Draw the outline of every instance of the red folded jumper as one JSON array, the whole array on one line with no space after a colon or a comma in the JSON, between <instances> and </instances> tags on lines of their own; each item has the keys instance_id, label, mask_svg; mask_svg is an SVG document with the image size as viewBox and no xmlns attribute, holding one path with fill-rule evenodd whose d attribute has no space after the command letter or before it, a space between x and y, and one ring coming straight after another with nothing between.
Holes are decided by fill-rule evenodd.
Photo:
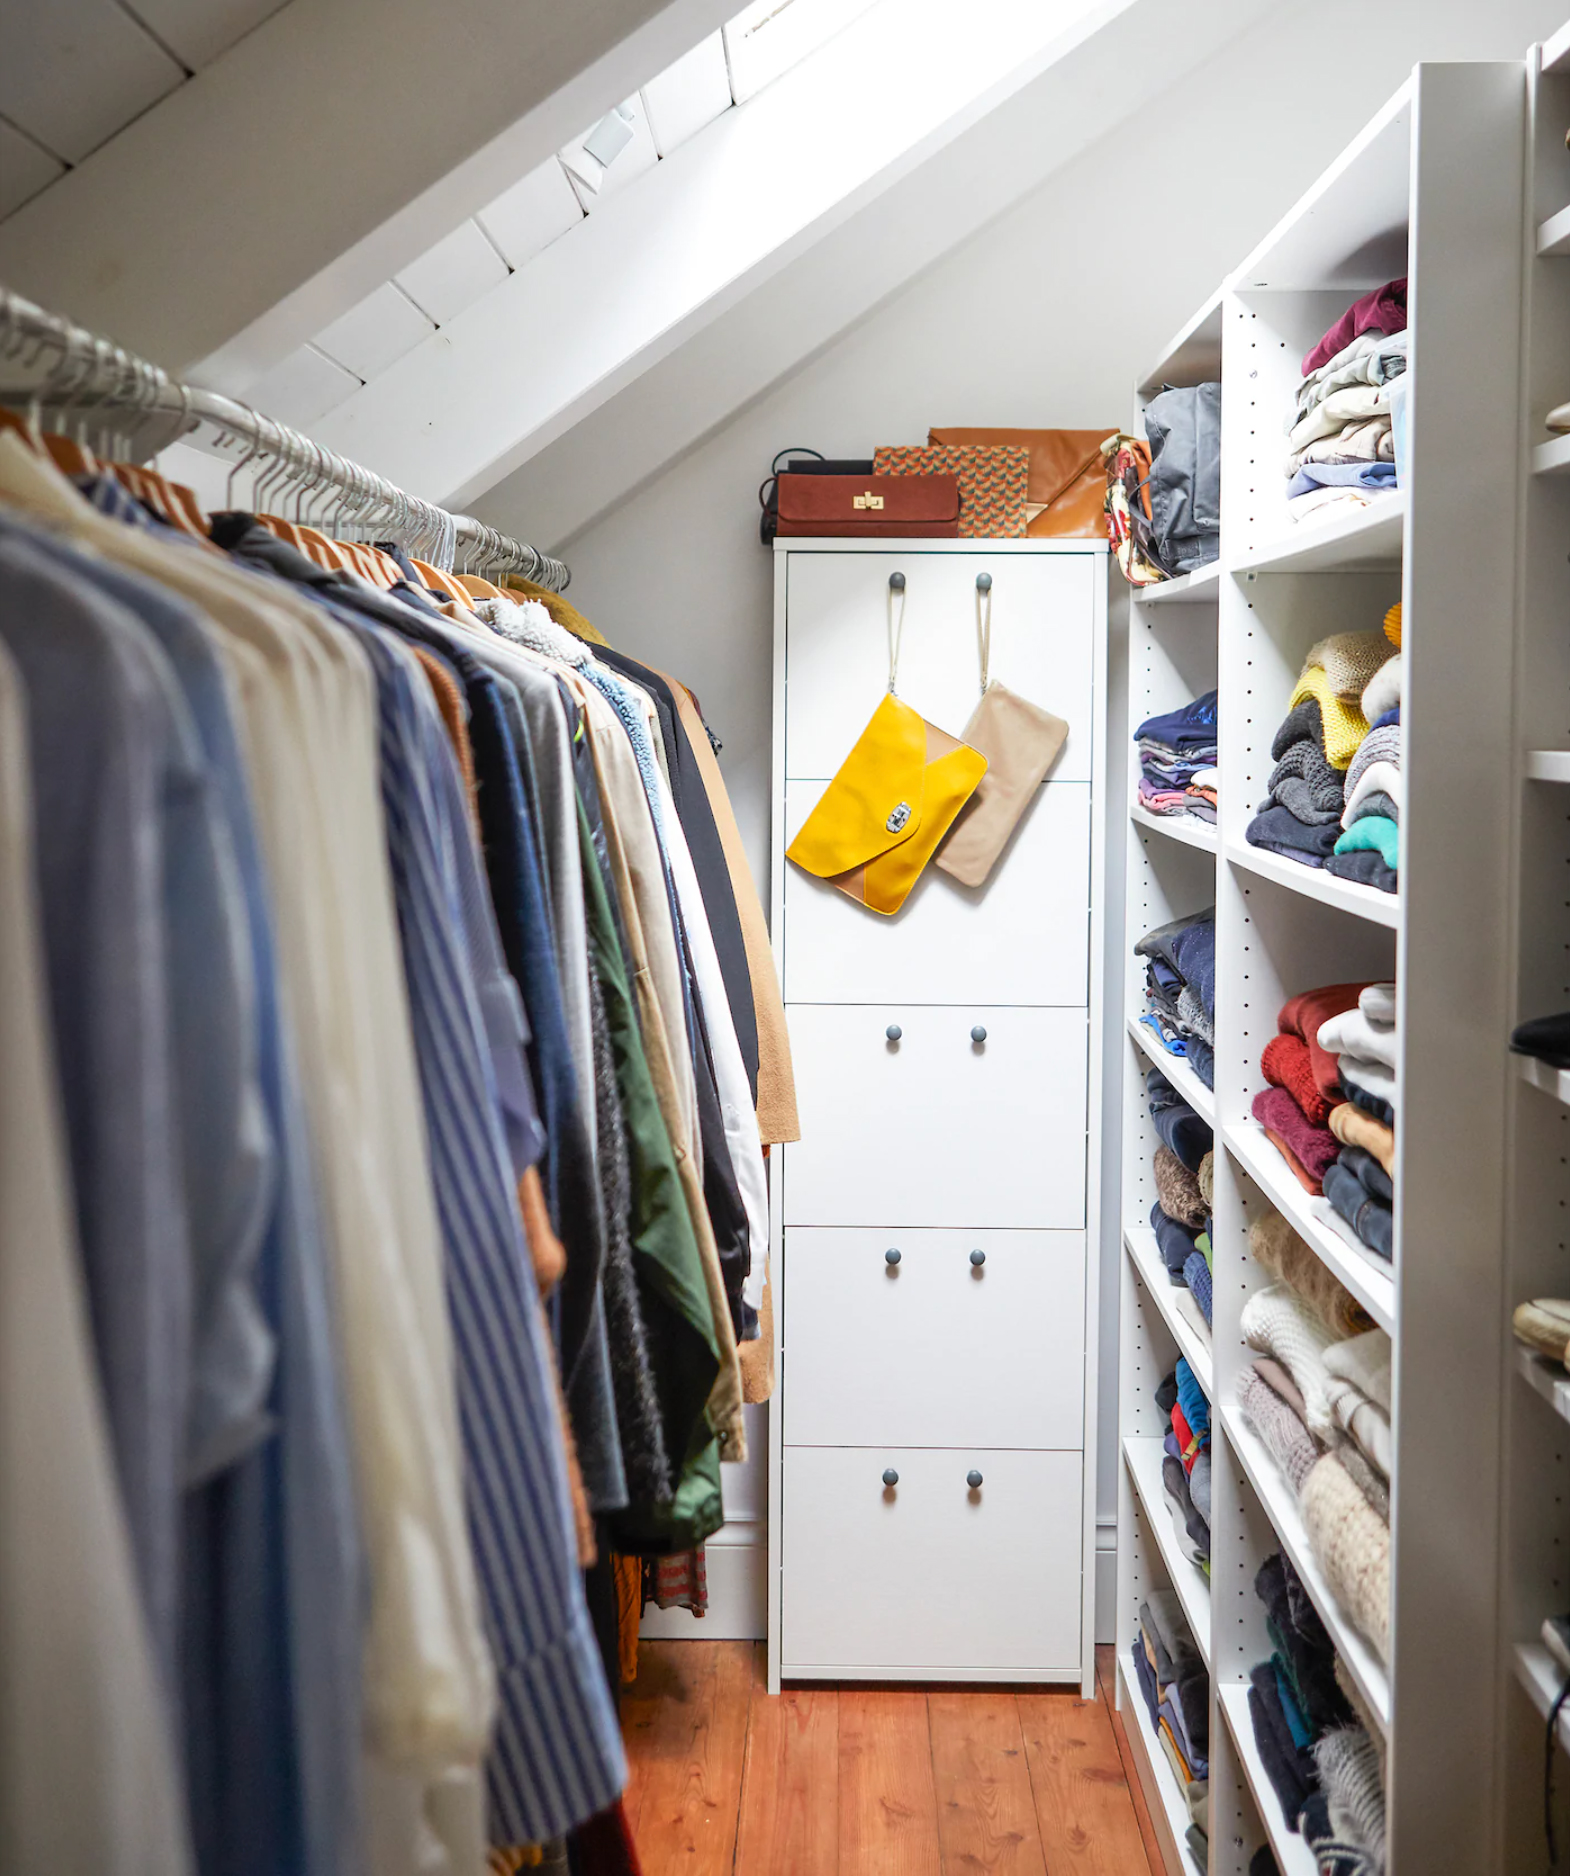
<instances>
[{"instance_id":1,"label":"red folded jumper","mask_svg":"<svg viewBox=\"0 0 1570 1876\"><path fill-rule=\"evenodd\" d=\"M1309 1191L1321 1193L1324 1173L1340 1152L1340 1144L1328 1128L1312 1125L1287 1089L1271 1086L1254 1095L1252 1115L1284 1150L1284 1155Z\"/></svg>"},{"instance_id":2,"label":"red folded jumper","mask_svg":"<svg viewBox=\"0 0 1570 1876\"><path fill-rule=\"evenodd\" d=\"M1284 1004L1278 1016L1278 1028L1284 1034L1295 1035L1306 1044L1314 1082L1333 1106L1343 1098L1339 1076L1337 1055L1319 1047L1317 1037L1320 1026L1331 1018L1356 1006L1361 993L1369 985L1361 982L1328 986L1299 993Z\"/></svg>"},{"instance_id":3,"label":"red folded jumper","mask_svg":"<svg viewBox=\"0 0 1570 1876\"><path fill-rule=\"evenodd\" d=\"M1261 1061L1261 1069L1270 1084L1288 1091L1311 1125L1325 1125L1332 1107L1338 1103L1322 1092L1315 1078L1312 1059L1308 1045L1299 1035L1279 1034L1266 1046Z\"/></svg>"}]
</instances>

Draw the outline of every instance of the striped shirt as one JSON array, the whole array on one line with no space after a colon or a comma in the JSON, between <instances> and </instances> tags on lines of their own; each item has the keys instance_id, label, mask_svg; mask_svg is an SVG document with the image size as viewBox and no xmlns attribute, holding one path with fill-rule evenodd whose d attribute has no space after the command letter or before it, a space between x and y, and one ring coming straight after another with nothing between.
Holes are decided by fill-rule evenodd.
<instances>
[{"instance_id":1,"label":"striped shirt","mask_svg":"<svg viewBox=\"0 0 1570 1876\"><path fill-rule=\"evenodd\" d=\"M417 665L389 635L369 628L364 635L378 683L383 806L446 1264L470 1524L488 1637L497 1668L498 1718L487 1770L491 1840L502 1843L541 1841L566 1831L613 1802L627 1778L619 1727L584 1601L549 1354L518 1211L493 1064L470 963L458 845L472 840L456 763Z\"/></svg>"}]
</instances>

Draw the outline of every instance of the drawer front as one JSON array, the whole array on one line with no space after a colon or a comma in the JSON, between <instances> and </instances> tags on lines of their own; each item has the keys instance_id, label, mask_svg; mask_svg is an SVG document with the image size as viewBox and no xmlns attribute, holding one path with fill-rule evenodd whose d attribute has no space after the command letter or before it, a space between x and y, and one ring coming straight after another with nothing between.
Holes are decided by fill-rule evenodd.
<instances>
[{"instance_id":1,"label":"drawer front","mask_svg":"<svg viewBox=\"0 0 1570 1876\"><path fill-rule=\"evenodd\" d=\"M889 919L869 912L830 884L786 864L784 908L784 995L791 1002L910 1002L1083 1006L1088 998L1090 791L1088 784L1054 781L1042 786L985 886L968 889L930 865L899 913ZM827 784L801 781L786 786L786 839L793 840Z\"/></svg>"},{"instance_id":2,"label":"drawer front","mask_svg":"<svg viewBox=\"0 0 1570 1876\"><path fill-rule=\"evenodd\" d=\"M881 1005L831 1006L794 1004L789 1013L802 1139L782 1149L783 1217L788 1225L1080 1230L1085 1226L1087 1011ZM972 1042L972 1027L985 1027L986 1041ZM900 1041L887 1040L887 1028L898 1025Z\"/></svg>"},{"instance_id":3,"label":"drawer front","mask_svg":"<svg viewBox=\"0 0 1570 1876\"><path fill-rule=\"evenodd\" d=\"M1083 1442L1084 1232L985 1232L792 1229L784 1234L784 1333L790 1387L784 1393L784 1439L795 1445L1039 1448L1075 1448Z\"/></svg>"},{"instance_id":4,"label":"drawer front","mask_svg":"<svg viewBox=\"0 0 1570 1876\"><path fill-rule=\"evenodd\" d=\"M923 555L914 541L908 549L875 554L791 553L787 570L785 748L787 777L826 780L835 774L886 691L888 674L888 583L891 572L902 571L907 581L898 683L900 698L947 732L961 734L980 696L975 578L983 570L993 576L991 677L1069 723L1069 737L1052 773L1055 780L1088 781L1092 773L1094 584L1106 571L1100 554L1010 555Z\"/></svg>"},{"instance_id":5,"label":"drawer front","mask_svg":"<svg viewBox=\"0 0 1570 1876\"><path fill-rule=\"evenodd\" d=\"M928 1668L962 1678L968 1669L1077 1670L1080 1656L1082 1520L1079 1453L786 1447L783 1459L782 1653L785 1671L863 1667ZM983 1476L978 1490L966 1484L971 1469ZM899 1474L896 1486L882 1484L885 1469Z\"/></svg>"}]
</instances>

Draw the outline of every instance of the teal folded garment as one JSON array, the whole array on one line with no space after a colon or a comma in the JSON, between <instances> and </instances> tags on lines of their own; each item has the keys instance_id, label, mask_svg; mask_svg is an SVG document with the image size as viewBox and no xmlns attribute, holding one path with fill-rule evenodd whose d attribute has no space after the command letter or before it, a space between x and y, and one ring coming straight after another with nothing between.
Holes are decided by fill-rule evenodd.
<instances>
[{"instance_id":1,"label":"teal folded garment","mask_svg":"<svg viewBox=\"0 0 1570 1876\"><path fill-rule=\"evenodd\" d=\"M1359 818L1341 834L1335 845L1334 853L1341 854L1362 850L1373 851L1379 854L1385 865L1394 870L1398 870L1399 828L1395 821L1383 816L1372 815Z\"/></svg>"}]
</instances>

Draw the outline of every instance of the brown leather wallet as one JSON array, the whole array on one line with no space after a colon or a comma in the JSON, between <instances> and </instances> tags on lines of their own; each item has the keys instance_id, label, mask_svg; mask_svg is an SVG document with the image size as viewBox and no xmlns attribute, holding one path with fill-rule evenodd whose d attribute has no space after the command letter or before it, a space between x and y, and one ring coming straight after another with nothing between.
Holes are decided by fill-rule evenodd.
<instances>
[{"instance_id":1,"label":"brown leather wallet","mask_svg":"<svg viewBox=\"0 0 1570 1876\"><path fill-rule=\"evenodd\" d=\"M778 476L779 535L792 537L957 538L959 533L960 488L955 476L841 476L782 473Z\"/></svg>"}]
</instances>

